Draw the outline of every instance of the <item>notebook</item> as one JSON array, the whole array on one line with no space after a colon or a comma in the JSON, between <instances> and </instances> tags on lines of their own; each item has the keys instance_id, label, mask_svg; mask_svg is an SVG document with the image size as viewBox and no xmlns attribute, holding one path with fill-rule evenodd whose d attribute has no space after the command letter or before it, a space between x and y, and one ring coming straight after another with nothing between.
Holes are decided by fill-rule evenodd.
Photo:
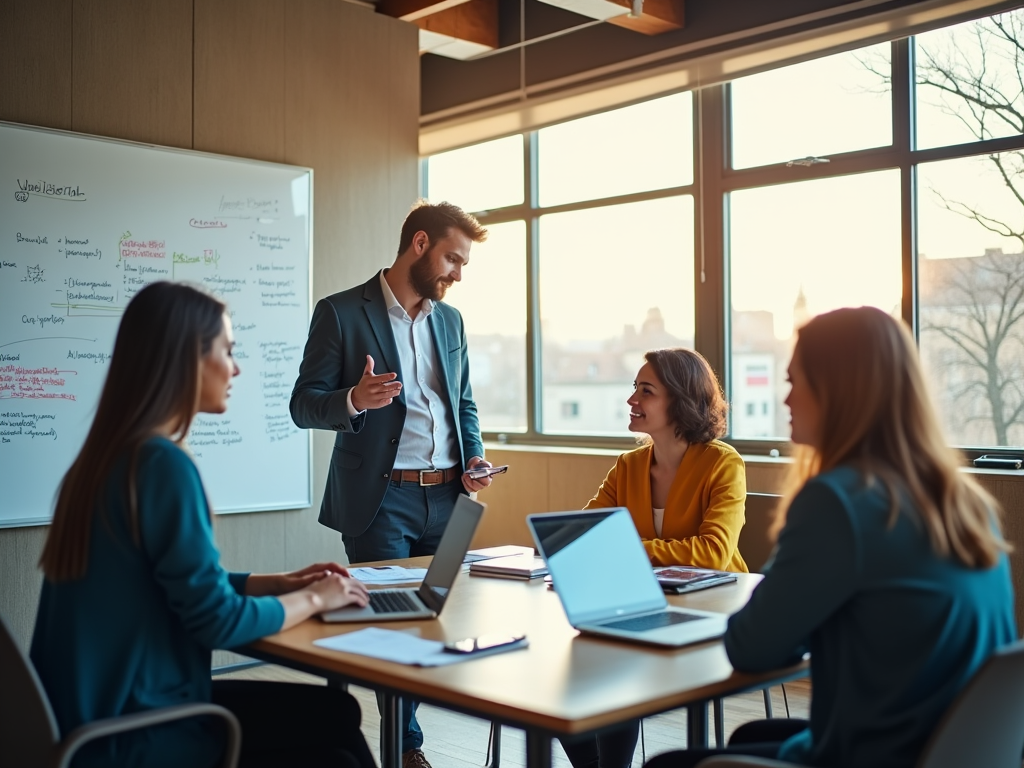
<instances>
[{"instance_id":1,"label":"notebook","mask_svg":"<svg viewBox=\"0 0 1024 768\"><path fill-rule=\"evenodd\" d=\"M664 591L669 594L683 594L737 581L736 575L729 572L685 566L667 566L654 569L655 576Z\"/></svg>"},{"instance_id":2,"label":"notebook","mask_svg":"<svg viewBox=\"0 0 1024 768\"><path fill-rule=\"evenodd\" d=\"M535 550L531 547L516 545L503 545L468 551L464 560L464 564L471 564L479 561L513 556L514 555L526 554L533 555Z\"/></svg>"},{"instance_id":3,"label":"notebook","mask_svg":"<svg viewBox=\"0 0 1024 768\"><path fill-rule=\"evenodd\" d=\"M440 614L452 585L462 568L464 558L485 508L484 504L471 500L468 496L460 495L454 506L450 519L422 584L417 588L401 588L369 590L370 602L366 607L347 607L321 614L321 619L327 622L372 622L434 618Z\"/></svg>"},{"instance_id":4,"label":"notebook","mask_svg":"<svg viewBox=\"0 0 1024 768\"><path fill-rule=\"evenodd\" d=\"M489 559L471 563L469 569L470 575L485 576L493 576L501 578L514 578L527 580L544 576L548 573L546 565L542 557L537 557L532 553Z\"/></svg>"},{"instance_id":5,"label":"notebook","mask_svg":"<svg viewBox=\"0 0 1024 768\"><path fill-rule=\"evenodd\" d=\"M587 511L528 515L527 521L538 549L545 558L555 589L571 625L582 633L671 647L676 647L718 638L725 633L728 617L724 614L670 607L659 585L628 511L622 507Z\"/></svg>"}]
</instances>

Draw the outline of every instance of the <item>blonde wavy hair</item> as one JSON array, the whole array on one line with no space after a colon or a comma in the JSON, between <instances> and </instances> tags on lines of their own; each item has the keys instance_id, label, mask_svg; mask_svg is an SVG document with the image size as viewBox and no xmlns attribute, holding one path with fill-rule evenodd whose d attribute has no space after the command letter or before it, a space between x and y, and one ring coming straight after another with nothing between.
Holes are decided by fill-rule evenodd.
<instances>
[{"instance_id":1,"label":"blonde wavy hair","mask_svg":"<svg viewBox=\"0 0 1024 768\"><path fill-rule=\"evenodd\" d=\"M896 522L901 496L909 496L917 510L936 554L953 557L970 568L994 567L1001 553L1011 549L1002 538L999 504L960 469L961 455L947 444L930 401L913 338L904 324L876 308L845 308L815 317L799 331L794 354L821 412L819 447L799 446L784 495L791 500L808 479L842 465L854 466L869 484L881 482L890 500L890 526ZM776 531L784 525L785 510L776 522Z\"/></svg>"}]
</instances>

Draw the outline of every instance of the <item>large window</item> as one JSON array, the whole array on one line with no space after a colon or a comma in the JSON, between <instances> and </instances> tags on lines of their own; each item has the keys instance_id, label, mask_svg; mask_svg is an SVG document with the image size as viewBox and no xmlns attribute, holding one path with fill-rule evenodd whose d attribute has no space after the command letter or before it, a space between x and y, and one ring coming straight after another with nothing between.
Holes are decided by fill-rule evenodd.
<instances>
[{"instance_id":1,"label":"large window","mask_svg":"<svg viewBox=\"0 0 1024 768\"><path fill-rule=\"evenodd\" d=\"M901 299L899 173L892 170L741 190L729 195L729 221L731 265L732 350L731 435L737 438L788 438L788 411L782 403L788 393L785 372L795 340L795 331L813 315L845 306L871 305L899 316ZM855 226L853 222L871 222L870 226Z\"/></svg>"},{"instance_id":2,"label":"large window","mask_svg":"<svg viewBox=\"0 0 1024 768\"><path fill-rule=\"evenodd\" d=\"M426 192L478 211L494 240L474 251L473 262L452 299L467 315L475 388L485 431L533 441L596 441L625 435L628 393L645 349L691 344L707 357L721 377L731 403L730 438L746 451L785 449L788 432L785 374L797 327L816 314L844 306L872 305L905 319L919 338L926 374L951 444L980 449L1024 445L1024 116L1024 11L1020 10L938 31L771 71L692 93L679 94L431 158L425 162Z\"/></svg>"},{"instance_id":3,"label":"large window","mask_svg":"<svg viewBox=\"0 0 1024 768\"><path fill-rule=\"evenodd\" d=\"M542 427L545 433L594 434L627 434L629 408L625 402L632 392L632 383L647 349L693 344L693 204L690 195L551 214L540 217L540 313L543 349ZM567 415L564 403L578 404Z\"/></svg>"}]
</instances>

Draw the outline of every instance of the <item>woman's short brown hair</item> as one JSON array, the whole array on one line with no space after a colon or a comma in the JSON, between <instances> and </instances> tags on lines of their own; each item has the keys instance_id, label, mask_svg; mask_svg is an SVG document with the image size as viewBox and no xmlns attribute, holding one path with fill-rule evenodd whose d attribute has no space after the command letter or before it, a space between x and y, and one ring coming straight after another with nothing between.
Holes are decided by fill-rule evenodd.
<instances>
[{"instance_id":1,"label":"woman's short brown hair","mask_svg":"<svg viewBox=\"0 0 1024 768\"><path fill-rule=\"evenodd\" d=\"M652 367L655 373L666 389L670 399L669 416L675 425L675 435L692 443L704 443L726 435L728 405L723 395L720 383L706 359L695 351L683 348L667 348L647 351L644 358Z\"/></svg>"}]
</instances>

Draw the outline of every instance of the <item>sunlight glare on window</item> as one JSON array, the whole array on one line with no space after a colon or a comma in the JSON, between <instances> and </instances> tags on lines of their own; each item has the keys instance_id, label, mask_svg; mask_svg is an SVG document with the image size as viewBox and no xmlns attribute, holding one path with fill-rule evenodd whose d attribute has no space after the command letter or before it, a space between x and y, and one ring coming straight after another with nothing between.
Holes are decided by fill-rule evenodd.
<instances>
[{"instance_id":1,"label":"sunlight glare on window","mask_svg":"<svg viewBox=\"0 0 1024 768\"><path fill-rule=\"evenodd\" d=\"M526 427L526 285L525 224L522 220L489 226L487 241L472 246L469 264L464 268L462 281L452 286L446 299L462 313L465 324L470 361L471 381L482 430L500 432L524 431Z\"/></svg>"},{"instance_id":2,"label":"sunlight glare on window","mask_svg":"<svg viewBox=\"0 0 1024 768\"><path fill-rule=\"evenodd\" d=\"M428 159L427 186L428 199L432 202L448 201L470 212L480 212L524 203L523 137L517 135L435 155Z\"/></svg>"},{"instance_id":3,"label":"sunlight glare on window","mask_svg":"<svg viewBox=\"0 0 1024 768\"><path fill-rule=\"evenodd\" d=\"M632 382L643 361L643 353L652 348L693 345L694 326L693 198L679 197L547 215L540 218L540 306L543 352L543 430L550 433L621 434L628 433L628 399ZM577 403L570 419L560 404L567 402Z\"/></svg>"},{"instance_id":4,"label":"sunlight glare on window","mask_svg":"<svg viewBox=\"0 0 1024 768\"><path fill-rule=\"evenodd\" d=\"M891 101L888 84L890 43L885 43L856 51L835 55L735 80L730 84L733 127L732 134L733 168L745 168L784 162L809 156L822 156L892 144Z\"/></svg>"},{"instance_id":5,"label":"sunlight glare on window","mask_svg":"<svg viewBox=\"0 0 1024 768\"><path fill-rule=\"evenodd\" d=\"M688 185L693 181L692 135L693 131L692 94L682 93L546 128L538 132L539 205L549 206L644 191Z\"/></svg>"},{"instance_id":6,"label":"sunlight glare on window","mask_svg":"<svg viewBox=\"0 0 1024 768\"><path fill-rule=\"evenodd\" d=\"M815 315L841 307L871 305L899 317L901 304L902 284L899 194L900 179L898 170L870 173L745 190L730 194L731 353L732 377L730 435L743 438L788 438L788 409L782 404L787 393L785 374L797 329ZM773 407L748 415L747 404L767 401Z\"/></svg>"}]
</instances>

